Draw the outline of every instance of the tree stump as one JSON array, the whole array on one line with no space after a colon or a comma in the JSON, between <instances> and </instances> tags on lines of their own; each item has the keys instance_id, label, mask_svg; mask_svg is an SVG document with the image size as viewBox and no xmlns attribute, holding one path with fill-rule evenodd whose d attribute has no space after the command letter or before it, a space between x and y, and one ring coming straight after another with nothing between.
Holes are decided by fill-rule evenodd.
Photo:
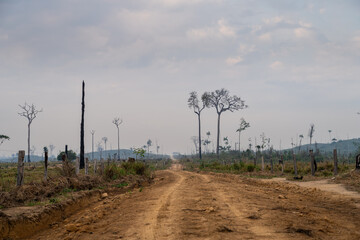
<instances>
[{"instance_id":1,"label":"tree stump","mask_svg":"<svg viewBox=\"0 0 360 240\"><path fill-rule=\"evenodd\" d=\"M17 186L19 186L23 185L24 181L24 162L25 152L24 150L20 150L18 154L18 158L17 175Z\"/></svg>"}]
</instances>

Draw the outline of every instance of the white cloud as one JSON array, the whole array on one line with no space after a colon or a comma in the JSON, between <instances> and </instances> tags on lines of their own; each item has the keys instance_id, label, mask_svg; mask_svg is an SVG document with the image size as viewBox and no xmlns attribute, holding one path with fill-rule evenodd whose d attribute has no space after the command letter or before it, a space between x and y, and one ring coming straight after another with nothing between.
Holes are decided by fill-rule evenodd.
<instances>
[{"instance_id":1,"label":"white cloud","mask_svg":"<svg viewBox=\"0 0 360 240\"><path fill-rule=\"evenodd\" d=\"M311 28L312 26L312 24L310 23L305 22L301 21L299 21L299 25L306 28Z\"/></svg>"},{"instance_id":2,"label":"white cloud","mask_svg":"<svg viewBox=\"0 0 360 240\"><path fill-rule=\"evenodd\" d=\"M226 21L224 19L220 19L218 22L218 26L219 26L218 28L220 33L224 36L229 37L234 37L236 34L234 28L231 28L233 27L227 25Z\"/></svg>"},{"instance_id":3,"label":"white cloud","mask_svg":"<svg viewBox=\"0 0 360 240\"><path fill-rule=\"evenodd\" d=\"M272 18L266 19L264 19L264 23L267 24L277 24L285 20L284 19L284 18L280 16L277 16Z\"/></svg>"},{"instance_id":4,"label":"white cloud","mask_svg":"<svg viewBox=\"0 0 360 240\"><path fill-rule=\"evenodd\" d=\"M226 63L231 66L235 65L243 61L243 59L239 56L237 57L231 57L226 59Z\"/></svg>"},{"instance_id":5,"label":"white cloud","mask_svg":"<svg viewBox=\"0 0 360 240\"><path fill-rule=\"evenodd\" d=\"M217 25L212 27L208 27L196 29L191 29L187 31L187 36L188 38L196 40L210 38L223 38L223 37L227 38L231 38L236 36L236 33L233 27L229 26L225 20L224 19L220 19L219 21L218 19Z\"/></svg>"},{"instance_id":6,"label":"white cloud","mask_svg":"<svg viewBox=\"0 0 360 240\"><path fill-rule=\"evenodd\" d=\"M308 29L304 28L296 28L295 30L294 28L294 33L297 38L307 38L311 37L311 33Z\"/></svg>"},{"instance_id":7,"label":"white cloud","mask_svg":"<svg viewBox=\"0 0 360 240\"><path fill-rule=\"evenodd\" d=\"M261 41L270 41L271 39L271 34L270 33L267 33L260 35L259 38Z\"/></svg>"},{"instance_id":8,"label":"white cloud","mask_svg":"<svg viewBox=\"0 0 360 240\"><path fill-rule=\"evenodd\" d=\"M283 63L279 61L276 61L272 63L271 62L270 67L271 69L276 70L281 69L283 67Z\"/></svg>"}]
</instances>

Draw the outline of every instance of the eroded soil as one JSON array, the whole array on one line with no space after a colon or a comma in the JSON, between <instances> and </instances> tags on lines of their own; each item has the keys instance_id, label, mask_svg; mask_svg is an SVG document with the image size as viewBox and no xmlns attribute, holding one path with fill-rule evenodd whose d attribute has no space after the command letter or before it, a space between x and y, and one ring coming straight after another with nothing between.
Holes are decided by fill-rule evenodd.
<instances>
[{"instance_id":1,"label":"eroded soil","mask_svg":"<svg viewBox=\"0 0 360 240\"><path fill-rule=\"evenodd\" d=\"M360 232L357 222L360 217L360 210L356 205L360 200L332 193L281 182L266 182L259 180L245 178L229 174L204 174L182 171L180 166L175 166L170 170L157 172L154 185L123 194L110 196L86 209L80 211L65 220L34 236L30 239L360 239Z\"/></svg>"}]
</instances>

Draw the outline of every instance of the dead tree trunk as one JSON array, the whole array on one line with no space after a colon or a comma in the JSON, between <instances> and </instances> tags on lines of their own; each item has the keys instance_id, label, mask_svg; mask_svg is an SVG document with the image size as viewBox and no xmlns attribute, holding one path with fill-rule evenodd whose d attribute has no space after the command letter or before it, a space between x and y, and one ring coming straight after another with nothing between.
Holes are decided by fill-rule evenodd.
<instances>
[{"instance_id":1,"label":"dead tree trunk","mask_svg":"<svg viewBox=\"0 0 360 240\"><path fill-rule=\"evenodd\" d=\"M100 162L100 173L98 174L102 175L104 172L104 159L101 159Z\"/></svg>"},{"instance_id":2,"label":"dead tree trunk","mask_svg":"<svg viewBox=\"0 0 360 240\"><path fill-rule=\"evenodd\" d=\"M81 126L80 147L80 169L83 169L84 167L84 120L85 102L85 84L83 80L82 85L82 109Z\"/></svg>"},{"instance_id":3,"label":"dead tree trunk","mask_svg":"<svg viewBox=\"0 0 360 240\"><path fill-rule=\"evenodd\" d=\"M45 155L44 160L44 180L47 181L48 169L48 152L45 151L44 154Z\"/></svg>"},{"instance_id":4,"label":"dead tree trunk","mask_svg":"<svg viewBox=\"0 0 360 240\"><path fill-rule=\"evenodd\" d=\"M270 157L271 169L271 173L273 173L273 164L272 151L270 151Z\"/></svg>"},{"instance_id":5,"label":"dead tree trunk","mask_svg":"<svg viewBox=\"0 0 360 240\"><path fill-rule=\"evenodd\" d=\"M285 174L284 173L284 160L283 155L280 156L281 170L281 175Z\"/></svg>"},{"instance_id":6,"label":"dead tree trunk","mask_svg":"<svg viewBox=\"0 0 360 240\"><path fill-rule=\"evenodd\" d=\"M293 158L294 170L294 174L296 178L298 175L297 168L297 164L296 157L294 153L295 152L292 152Z\"/></svg>"},{"instance_id":7,"label":"dead tree trunk","mask_svg":"<svg viewBox=\"0 0 360 240\"><path fill-rule=\"evenodd\" d=\"M261 169L262 169L263 172L264 170L264 166L265 168L264 163L264 157L262 153L261 157L262 165Z\"/></svg>"},{"instance_id":8,"label":"dead tree trunk","mask_svg":"<svg viewBox=\"0 0 360 240\"><path fill-rule=\"evenodd\" d=\"M313 153L313 150L309 150L311 161L311 173L313 177L315 174L315 170L316 172L315 167L315 161Z\"/></svg>"},{"instance_id":9,"label":"dead tree trunk","mask_svg":"<svg viewBox=\"0 0 360 240\"><path fill-rule=\"evenodd\" d=\"M94 161L94 174L96 174L97 166L97 160L96 159L92 160Z\"/></svg>"},{"instance_id":10,"label":"dead tree trunk","mask_svg":"<svg viewBox=\"0 0 360 240\"><path fill-rule=\"evenodd\" d=\"M79 157L76 157L75 170L76 175L80 174L79 173L80 160Z\"/></svg>"},{"instance_id":11,"label":"dead tree trunk","mask_svg":"<svg viewBox=\"0 0 360 240\"><path fill-rule=\"evenodd\" d=\"M19 186L23 185L24 181L24 162L25 152L24 150L20 150L18 154L18 158L17 175L17 186Z\"/></svg>"},{"instance_id":12,"label":"dead tree trunk","mask_svg":"<svg viewBox=\"0 0 360 240\"><path fill-rule=\"evenodd\" d=\"M88 175L88 162L89 162L88 158L85 158L85 175Z\"/></svg>"},{"instance_id":13,"label":"dead tree trunk","mask_svg":"<svg viewBox=\"0 0 360 240\"><path fill-rule=\"evenodd\" d=\"M337 149L334 149L333 151L334 165L334 175L337 175L338 173L338 164L337 153Z\"/></svg>"}]
</instances>

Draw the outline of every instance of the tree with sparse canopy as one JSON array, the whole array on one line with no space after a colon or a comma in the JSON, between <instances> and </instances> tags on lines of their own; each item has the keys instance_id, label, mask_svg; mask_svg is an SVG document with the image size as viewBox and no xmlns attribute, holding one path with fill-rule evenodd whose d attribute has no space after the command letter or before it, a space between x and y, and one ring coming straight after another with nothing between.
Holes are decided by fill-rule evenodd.
<instances>
[{"instance_id":1,"label":"tree with sparse canopy","mask_svg":"<svg viewBox=\"0 0 360 240\"><path fill-rule=\"evenodd\" d=\"M235 95L231 96L229 95L229 91L223 88L210 93L204 93L207 95L208 101L208 106L210 107L214 107L216 110L218 116L217 127L217 138L216 153L219 158L219 149L220 129L220 118L222 113L228 111L232 112L235 111L246 108L247 106L243 100Z\"/></svg>"},{"instance_id":2,"label":"tree with sparse canopy","mask_svg":"<svg viewBox=\"0 0 360 240\"><path fill-rule=\"evenodd\" d=\"M239 158L241 158L241 151L240 144L241 132L245 130L250 127L250 124L247 122L246 122L244 118L241 118L240 124L239 127L236 131L237 132L239 132Z\"/></svg>"},{"instance_id":3,"label":"tree with sparse canopy","mask_svg":"<svg viewBox=\"0 0 360 240\"><path fill-rule=\"evenodd\" d=\"M200 106L199 100L197 94L198 93L194 91L190 93L190 96L188 100L188 107L193 109L194 113L197 114L198 118L198 141L200 144L198 144L199 151L198 149L199 154L199 158L202 159L202 154L201 145L202 140L201 139L201 121L200 117L202 110L204 110L208 105L208 94L204 93L201 98L202 103Z\"/></svg>"},{"instance_id":4,"label":"tree with sparse canopy","mask_svg":"<svg viewBox=\"0 0 360 240\"><path fill-rule=\"evenodd\" d=\"M6 140L10 140L10 138L8 136L4 135L0 135L0 145Z\"/></svg>"},{"instance_id":5,"label":"tree with sparse canopy","mask_svg":"<svg viewBox=\"0 0 360 240\"><path fill-rule=\"evenodd\" d=\"M32 121L36 118L37 114L43 111L41 108L41 110L37 110L34 104L28 105L25 101L25 104L23 105L19 105L19 106L22 110L22 112L18 113L19 115L24 117L27 118L28 122L28 162L31 162L30 157L30 128Z\"/></svg>"}]
</instances>

